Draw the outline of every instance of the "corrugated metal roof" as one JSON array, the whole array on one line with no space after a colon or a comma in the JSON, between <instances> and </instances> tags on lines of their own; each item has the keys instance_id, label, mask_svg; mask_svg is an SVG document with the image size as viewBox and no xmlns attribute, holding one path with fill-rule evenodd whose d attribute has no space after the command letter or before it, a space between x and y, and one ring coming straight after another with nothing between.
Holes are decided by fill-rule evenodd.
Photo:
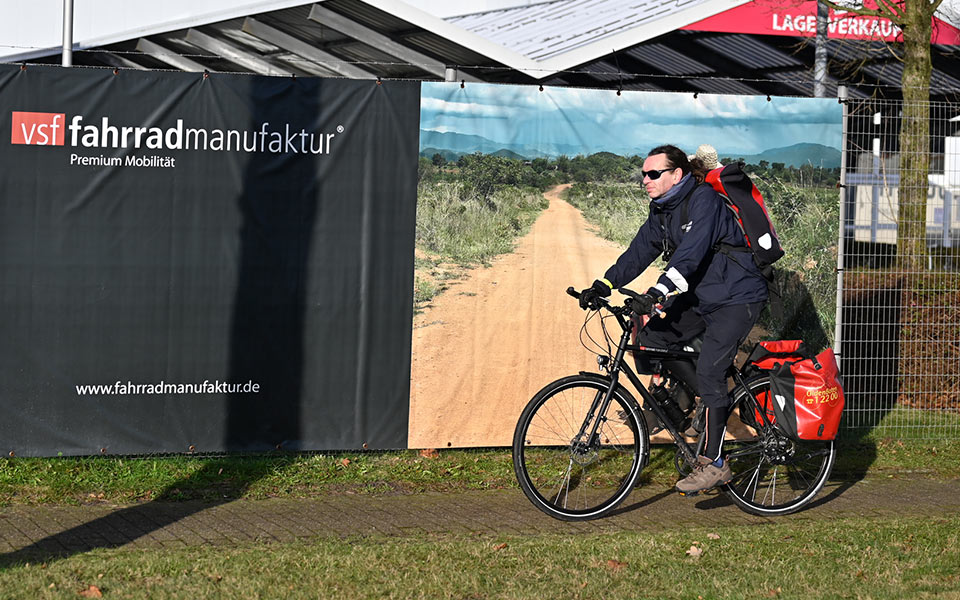
<instances>
[{"instance_id":1,"label":"corrugated metal roof","mask_svg":"<svg viewBox=\"0 0 960 600\"><path fill-rule=\"evenodd\" d=\"M707 0L557 0L550 2L449 18L447 22L454 24L533 60L543 60L555 57L588 44L592 44L627 30L648 24L673 14L707 2Z\"/></svg>"},{"instance_id":2,"label":"corrugated metal roof","mask_svg":"<svg viewBox=\"0 0 960 600\"><path fill-rule=\"evenodd\" d=\"M417 50L425 52L450 65L473 65L491 67L500 65L481 53L457 42L436 34L432 31L412 25L408 22L386 11L372 6L361 0L327 0L319 5L335 11L364 26L387 35L392 39Z\"/></svg>"},{"instance_id":3,"label":"corrugated metal roof","mask_svg":"<svg viewBox=\"0 0 960 600\"><path fill-rule=\"evenodd\" d=\"M842 61L862 61L874 58L885 58L890 56L890 50L881 42L873 42L857 40L828 40L828 52L834 59Z\"/></svg>"},{"instance_id":4,"label":"corrugated metal roof","mask_svg":"<svg viewBox=\"0 0 960 600\"><path fill-rule=\"evenodd\" d=\"M660 86L651 81L632 81L634 82L625 83L623 88L624 90L639 91L666 91L669 89Z\"/></svg>"},{"instance_id":5,"label":"corrugated metal roof","mask_svg":"<svg viewBox=\"0 0 960 600\"><path fill-rule=\"evenodd\" d=\"M955 93L956 91L960 90L960 79L952 76L942 71L937 70L933 70L931 74L931 87L936 91L947 91Z\"/></svg>"},{"instance_id":6,"label":"corrugated metal roof","mask_svg":"<svg viewBox=\"0 0 960 600\"><path fill-rule=\"evenodd\" d=\"M601 60L582 67L578 71L585 73L590 73L591 76L601 82L618 82L624 77L618 71L616 65L606 60Z\"/></svg>"},{"instance_id":7,"label":"corrugated metal roof","mask_svg":"<svg viewBox=\"0 0 960 600\"><path fill-rule=\"evenodd\" d=\"M733 60L752 69L762 69L803 66L803 62L796 58L769 46L751 37L738 34L700 36L696 38L696 43L711 49L728 59Z\"/></svg>"},{"instance_id":8,"label":"corrugated metal roof","mask_svg":"<svg viewBox=\"0 0 960 600\"><path fill-rule=\"evenodd\" d=\"M739 94L756 95L756 90L742 82L735 79L715 78L705 78L690 82L693 89L699 89L707 93L724 94Z\"/></svg>"},{"instance_id":9,"label":"corrugated metal roof","mask_svg":"<svg viewBox=\"0 0 960 600\"><path fill-rule=\"evenodd\" d=\"M350 39L339 32L310 20L309 16L312 4L308 3L304 5L283 10L265 13L257 16L260 20L269 25L280 29L303 40L312 42L320 46L341 41L346 41Z\"/></svg>"},{"instance_id":10,"label":"corrugated metal roof","mask_svg":"<svg viewBox=\"0 0 960 600\"><path fill-rule=\"evenodd\" d=\"M649 43L630 49L624 53L629 56L634 57L670 75L685 75L709 73L713 70L704 64L661 43Z\"/></svg>"},{"instance_id":11,"label":"corrugated metal roof","mask_svg":"<svg viewBox=\"0 0 960 600\"><path fill-rule=\"evenodd\" d=\"M700 32L676 29L682 24L737 5L745 0L550 0L516 8L463 16L444 21L413 9L402 0L325 0L297 5L287 0L270 0L267 12L250 14L254 24L245 27L246 17L230 16L219 21L148 35L140 51L137 38L74 54L75 64L129 68L177 68L232 72L290 73L327 76L443 79L448 66L458 68L456 79L613 89L748 94L811 95L813 44L789 37ZM851 97L875 94L897 96L901 71L885 46L831 40L828 44L832 77L828 82L829 94L835 91L837 77L849 82ZM932 92L947 96L960 88L960 51L956 47L934 46ZM172 61L165 53L182 56Z\"/></svg>"},{"instance_id":12,"label":"corrugated metal roof","mask_svg":"<svg viewBox=\"0 0 960 600\"><path fill-rule=\"evenodd\" d=\"M898 62L887 62L889 63L879 65L875 64L867 65L863 67L862 71L878 80L884 85L900 85L903 71L902 64Z\"/></svg>"},{"instance_id":13,"label":"corrugated metal roof","mask_svg":"<svg viewBox=\"0 0 960 600\"><path fill-rule=\"evenodd\" d=\"M773 80L781 82L786 88L796 95L813 95L814 83L809 71L804 70L802 71L792 70L790 71L776 71L768 73L768 77ZM826 92L828 96L835 97L837 92L837 79L829 75L825 82Z\"/></svg>"}]
</instances>

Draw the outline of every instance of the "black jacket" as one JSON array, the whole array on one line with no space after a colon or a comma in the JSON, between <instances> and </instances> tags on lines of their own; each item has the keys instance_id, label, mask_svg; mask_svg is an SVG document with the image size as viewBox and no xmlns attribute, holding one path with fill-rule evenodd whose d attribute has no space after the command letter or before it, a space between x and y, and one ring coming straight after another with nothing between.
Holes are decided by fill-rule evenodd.
<instances>
[{"instance_id":1,"label":"black jacket","mask_svg":"<svg viewBox=\"0 0 960 600\"><path fill-rule=\"evenodd\" d=\"M732 211L725 206L722 198L707 184L698 185L692 176L686 176L678 185L680 189L662 204L654 201L650 205L650 214L627 249L607 271L604 277L616 288L624 286L641 274L668 246L675 249L668 262L665 273L659 278L656 286L664 295L692 291L698 299L701 313L706 313L722 306L763 302L768 298L767 283L754 262ZM718 244L741 247L743 251L725 253L717 251ZM684 198L690 194L686 223L682 223Z\"/></svg>"}]
</instances>

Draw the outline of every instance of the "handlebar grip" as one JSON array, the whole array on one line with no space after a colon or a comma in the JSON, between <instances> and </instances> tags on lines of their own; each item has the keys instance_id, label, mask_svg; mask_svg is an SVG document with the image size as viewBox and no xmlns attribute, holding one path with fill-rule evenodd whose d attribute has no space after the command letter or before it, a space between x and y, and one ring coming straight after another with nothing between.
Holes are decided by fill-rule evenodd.
<instances>
[{"instance_id":1,"label":"handlebar grip","mask_svg":"<svg viewBox=\"0 0 960 600\"><path fill-rule=\"evenodd\" d=\"M567 288L566 293L571 296L575 298L579 298L580 294L573 286Z\"/></svg>"},{"instance_id":2,"label":"handlebar grip","mask_svg":"<svg viewBox=\"0 0 960 600\"><path fill-rule=\"evenodd\" d=\"M634 301L639 301L641 295L631 290L624 288L619 288L619 292L627 296L628 296L625 301L625 306L626 306L638 314L642 314L633 305ZM658 316L662 317L665 316L665 311L663 311L661 305L654 305L650 314L645 316Z\"/></svg>"}]
</instances>

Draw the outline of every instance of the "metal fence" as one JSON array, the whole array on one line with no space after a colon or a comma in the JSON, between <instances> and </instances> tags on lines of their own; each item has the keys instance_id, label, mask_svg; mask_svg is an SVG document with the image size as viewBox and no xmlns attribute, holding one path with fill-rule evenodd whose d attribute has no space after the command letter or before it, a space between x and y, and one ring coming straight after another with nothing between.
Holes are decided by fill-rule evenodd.
<instances>
[{"instance_id":1,"label":"metal fence","mask_svg":"<svg viewBox=\"0 0 960 600\"><path fill-rule=\"evenodd\" d=\"M838 338L846 391L845 428L859 431L874 430L893 438L960 438L960 103L927 102L930 114L929 169L924 187L924 177L915 178L920 193L910 194L906 175L901 186L900 134L904 107L901 102L870 99L844 99L844 144L838 260Z\"/></svg>"}]
</instances>

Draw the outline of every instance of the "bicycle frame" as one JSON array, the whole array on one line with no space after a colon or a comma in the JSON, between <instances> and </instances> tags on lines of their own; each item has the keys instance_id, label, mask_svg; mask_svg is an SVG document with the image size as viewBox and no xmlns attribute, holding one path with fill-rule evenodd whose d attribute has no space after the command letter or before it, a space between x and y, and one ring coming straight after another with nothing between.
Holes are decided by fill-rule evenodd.
<instances>
[{"instance_id":1,"label":"bicycle frame","mask_svg":"<svg viewBox=\"0 0 960 600\"><path fill-rule=\"evenodd\" d=\"M647 311L648 299L620 287L627 298L621 306L595 296L581 303L584 308L604 312L599 320L604 333L601 341L585 335L598 346L597 362L604 374L586 371L551 382L534 395L519 418L513 440L514 469L523 492L537 508L557 519L576 521L602 517L622 502L634 487L649 456L648 424L652 416L660 421L676 447L675 467L684 476L695 466L704 441L702 435L694 443L681 431L687 421L673 422L670 416L680 417L670 404L659 405L660 387L644 385L637 371L625 360L628 352L659 364L659 374L676 380L690 369L675 367L677 361L696 361L699 352L630 344L634 317ZM770 375L747 364L740 368L730 365L726 375L733 380L733 409L740 409L740 419L754 432L731 447L725 457L734 475L723 491L744 511L762 516L789 514L802 508L823 488L834 462L835 450L832 441L797 443L781 431L766 411L771 400ZM590 471L599 460L609 460L616 473L596 471L600 476L591 484ZM632 430L634 438L626 443L616 428L622 423ZM623 330L619 338L614 328L606 324L612 315ZM538 445L538 452L527 455L527 446ZM567 294L581 298L575 289L568 287ZM635 386L636 392L628 389L627 380ZM589 403L584 417L582 401ZM615 403L620 410L609 415ZM637 400L644 403L643 417ZM593 312L587 318L588 322L599 313ZM531 436L531 431L548 432Z\"/></svg>"},{"instance_id":2,"label":"bicycle frame","mask_svg":"<svg viewBox=\"0 0 960 600\"><path fill-rule=\"evenodd\" d=\"M688 359L696 361L700 354L695 351L665 349L645 346L629 343L633 325L623 312L607 303L606 307L617 320L623 332L617 345L617 350L612 361L599 360L601 367L606 369L611 381L610 387L602 397L598 394L591 406L576 439L585 440L588 444L594 441L600 426L600 421L595 419L596 414L606 414L614 392L618 386L620 373L624 372L641 396L644 406L649 408L656 416L669 434L688 464L695 464L700 450L700 441L695 445L688 444L682 433L675 426L634 371L624 359L628 352L659 360L680 359ZM751 411L761 405L750 389L741 371L731 365L727 375L735 380L735 389L741 389L752 401ZM764 409L756 411L765 427L772 425ZM590 432L586 435L589 426Z\"/></svg>"},{"instance_id":3,"label":"bicycle frame","mask_svg":"<svg viewBox=\"0 0 960 600\"><path fill-rule=\"evenodd\" d=\"M605 366L611 381L610 387L603 396L595 398L579 432L578 439L590 441L594 440L601 422L593 417L597 414L605 415L615 391L618 386L620 373L624 373L640 394L645 407L649 408L661 422L686 460L692 465L696 462L698 448L687 443L682 434L673 424L634 371L624 359L627 351L659 359L686 358L695 360L700 354L693 351L662 349L642 346L629 343L632 327L628 319L608 305L623 330L613 361L608 364L601 360L601 366ZM588 427L590 427L590 435L585 435Z\"/></svg>"}]
</instances>

